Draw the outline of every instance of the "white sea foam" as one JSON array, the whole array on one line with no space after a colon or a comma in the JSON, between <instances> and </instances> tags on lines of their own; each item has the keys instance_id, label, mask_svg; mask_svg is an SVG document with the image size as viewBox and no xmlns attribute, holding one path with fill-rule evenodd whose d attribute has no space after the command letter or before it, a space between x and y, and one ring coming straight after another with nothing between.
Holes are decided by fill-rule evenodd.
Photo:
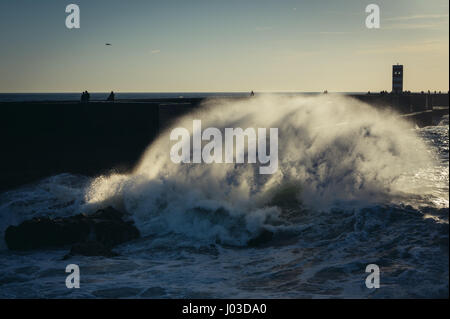
<instances>
[{"instance_id":1,"label":"white sea foam","mask_svg":"<svg viewBox=\"0 0 450 319\"><path fill-rule=\"evenodd\" d=\"M251 99L210 101L200 113L188 116L173 125L190 127L192 118L200 118L205 125L217 127L279 127L280 171L272 176L263 176L250 164L184 165L173 164L169 158L170 145L168 132L163 133L147 150L132 174L124 175L111 174L94 179L66 174L49 177L35 184L0 194L0 235L7 226L37 216L65 216L94 210L111 204L131 214L144 238L113 248L121 256L113 258L74 256L69 262L79 264L82 272L82 289L67 289L64 284L64 270L68 262L62 259L68 249L19 253L0 249L0 298L70 297L216 298L316 298L333 297L356 298L448 298L448 125L415 129L393 115L381 112L354 100L329 95L314 97L260 97ZM366 265L374 262L382 268L381 289L366 289L364 282ZM241 247L260 234L263 229L274 232L273 239L257 249L213 244L217 241ZM414 202L418 208L402 205ZM6 248L2 240L0 247Z\"/></svg>"},{"instance_id":2,"label":"white sea foam","mask_svg":"<svg viewBox=\"0 0 450 319\"><path fill-rule=\"evenodd\" d=\"M218 99L209 101L198 111L179 120L173 127L184 127L192 131L192 118L201 119L203 127L216 127L223 130L227 127L274 127L279 129L279 170L273 175L261 176L253 164L175 164L170 159L170 129L162 133L155 142L148 147L132 174L102 176L93 181L86 195L87 204L84 209L92 209L111 204L132 214L142 232L148 234L167 232L181 233L195 238L240 245L257 235L265 228L280 224L279 209L269 203L282 185L294 185L298 191L295 195L304 208L327 210L341 203L358 207L386 201L390 197L421 193L420 180L411 185L411 179L417 172L433 165L433 161L424 143L414 132L410 124L391 113L379 110L356 100L340 96L325 95L312 97L299 96L295 97L265 95L248 99Z\"/></svg>"}]
</instances>

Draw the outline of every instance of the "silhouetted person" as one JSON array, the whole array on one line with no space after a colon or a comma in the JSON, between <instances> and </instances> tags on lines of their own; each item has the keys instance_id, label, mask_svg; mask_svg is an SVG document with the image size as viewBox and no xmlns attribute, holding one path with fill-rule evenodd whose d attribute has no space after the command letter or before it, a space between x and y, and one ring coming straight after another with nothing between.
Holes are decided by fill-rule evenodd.
<instances>
[{"instance_id":1,"label":"silhouetted person","mask_svg":"<svg viewBox=\"0 0 450 319\"><path fill-rule=\"evenodd\" d=\"M81 102L83 103L87 103L88 100L87 91L84 91L81 96Z\"/></svg>"},{"instance_id":2,"label":"silhouetted person","mask_svg":"<svg viewBox=\"0 0 450 319\"><path fill-rule=\"evenodd\" d=\"M250 96L254 96L255 95L253 89L250 94Z\"/></svg>"},{"instance_id":3,"label":"silhouetted person","mask_svg":"<svg viewBox=\"0 0 450 319\"><path fill-rule=\"evenodd\" d=\"M112 103L115 99L115 95L113 91L112 90L109 96L108 95L107 101L112 101Z\"/></svg>"}]
</instances>

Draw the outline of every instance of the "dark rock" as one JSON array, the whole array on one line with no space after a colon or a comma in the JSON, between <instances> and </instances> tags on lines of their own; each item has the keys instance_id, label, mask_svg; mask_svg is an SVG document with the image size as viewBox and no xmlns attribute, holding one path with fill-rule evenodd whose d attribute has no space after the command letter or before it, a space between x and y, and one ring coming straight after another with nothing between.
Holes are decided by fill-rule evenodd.
<instances>
[{"instance_id":1,"label":"dark rock","mask_svg":"<svg viewBox=\"0 0 450 319\"><path fill-rule=\"evenodd\" d=\"M264 229L256 236L257 237L252 238L247 242L247 246L252 247L258 247L266 244L270 242L273 238L274 233L268 230Z\"/></svg>"},{"instance_id":2,"label":"dark rock","mask_svg":"<svg viewBox=\"0 0 450 319\"><path fill-rule=\"evenodd\" d=\"M89 245L76 247L74 251L87 251L92 252L97 249L102 255L106 253L100 245L107 249L119 244L138 238L140 235L138 230L131 221L124 221L125 215L111 207L100 210L90 215L81 214L65 218L35 218L24 222L17 226L9 226L5 232L5 241L9 249L14 250L28 250L64 247L69 245L85 243L90 243ZM97 242L97 246L92 246L92 242Z\"/></svg>"},{"instance_id":3,"label":"dark rock","mask_svg":"<svg viewBox=\"0 0 450 319\"><path fill-rule=\"evenodd\" d=\"M14 250L28 250L53 247L59 247L75 243L83 240L89 236L90 232L90 225L81 218L75 216L67 219L57 218L53 219L47 218L35 218L24 222L17 226L9 226L5 232L5 241L9 249Z\"/></svg>"},{"instance_id":4,"label":"dark rock","mask_svg":"<svg viewBox=\"0 0 450 319\"><path fill-rule=\"evenodd\" d=\"M301 187L294 183L287 183L275 190L271 200L267 203L271 206L277 206L281 208L286 207L297 207L301 205L301 203L298 196L301 192Z\"/></svg>"},{"instance_id":5,"label":"dark rock","mask_svg":"<svg viewBox=\"0 0 450 319\"><path fill-rule=\"evenodd\" d=\"M89 242L78 243L74 244L71 249L68 255L65 256L64 259L68 259L69 257L77 255L88 256L95 256L114 257L119 255L114 252L109 248L99 242L95 241L87 241Z\"/></svg>"}]
</instances>

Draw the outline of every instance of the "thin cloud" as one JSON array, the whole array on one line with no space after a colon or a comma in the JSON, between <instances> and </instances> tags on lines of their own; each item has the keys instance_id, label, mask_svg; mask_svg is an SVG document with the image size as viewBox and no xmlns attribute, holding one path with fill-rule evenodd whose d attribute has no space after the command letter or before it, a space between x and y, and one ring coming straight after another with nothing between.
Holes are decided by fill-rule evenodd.
<instances>
[{"instance_id":1,"label":"thin cloud","mask_svg":"<svg viewBox=\"0 0 450 319\"><path fill-rule=\"evenodd\" d=\"M403 30L407 30L426 29L431 29L435 28L439 26L439 24L394 24L384 27L384 29L394 30L392 29Z\"/></svg>"},{"instance_id":2,"label":"thin cloud","mask_svg":"<svg viewBox=\"0 0 450 319\"><path fill-rule=\"evenodd\" d=\"M161 52L159 49L153 49L155 50L151 50L151 54L157 54Z\"/></svg>"},{"instance_id":3,"label":"thin cloud","mask_svg":"<svg viewBox=\"0 0 450 319\"><path fill-rule=\"evenodd\" d=\"M420 23L398 23L387 25L381 28L392 30L392 29L403 30L427 29L433 29L448 25L448 21L442 21L438 22Z\"/></svg>"},{"instance_id":4,"label":"thin cloud","mask_svg":"<svg viewBox=\"0 0 450 319\"><path fill-rule=\"evenodd\" d=\"M447 18L450 16L447 14L421 14L423 15L418 15L404 16L388 18L387 17L386 21L406 21L410 20L429 19L440 19Z\"/></svg>"},{"instance_id":5,"label":"thin cloud","mask_svg":"<svg viewBox=\"0 0 450 319\"><path fill-rule=\"evenodd\" d=\"M448 41L444 40L432 40L426 41L413 43L401 44L390 47L382 46L374 46L362 48L355 53L359 54L373 54L396 53L422 53L420 52L448 53Z\"/></svg>"},{"instance_id":6,"label":"thin cloud","mask_svg":"<svg viewBox=\"0 0 450 319\"><path fill-rule=\"evenodd\" d=\"M393 24L388 24L383 28L391 30L393 29L404 30L427 29L431 29L438 28L444 25L448 25L448 14L420 14L418 15L402 16L387 18L384 20L394 22Z\"/></svg>"}]
</instances>

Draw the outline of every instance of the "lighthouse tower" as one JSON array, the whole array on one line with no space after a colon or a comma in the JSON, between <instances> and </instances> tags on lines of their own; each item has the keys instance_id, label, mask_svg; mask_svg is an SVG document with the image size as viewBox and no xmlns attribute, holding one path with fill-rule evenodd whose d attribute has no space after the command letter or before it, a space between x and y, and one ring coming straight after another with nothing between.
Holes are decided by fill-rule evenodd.
<instances>
[{"instance_id":1,"label":"lighthouse tower","mask_svg":"<svg viewBox=\"0 0 450 319\"><path fill-rule=\"evenodd\" d=\"M392 92L396 94L401 94L403 91L403 65L396 64L398 65L393 65L392 82Z\"/></svg>"}]
</instances>

